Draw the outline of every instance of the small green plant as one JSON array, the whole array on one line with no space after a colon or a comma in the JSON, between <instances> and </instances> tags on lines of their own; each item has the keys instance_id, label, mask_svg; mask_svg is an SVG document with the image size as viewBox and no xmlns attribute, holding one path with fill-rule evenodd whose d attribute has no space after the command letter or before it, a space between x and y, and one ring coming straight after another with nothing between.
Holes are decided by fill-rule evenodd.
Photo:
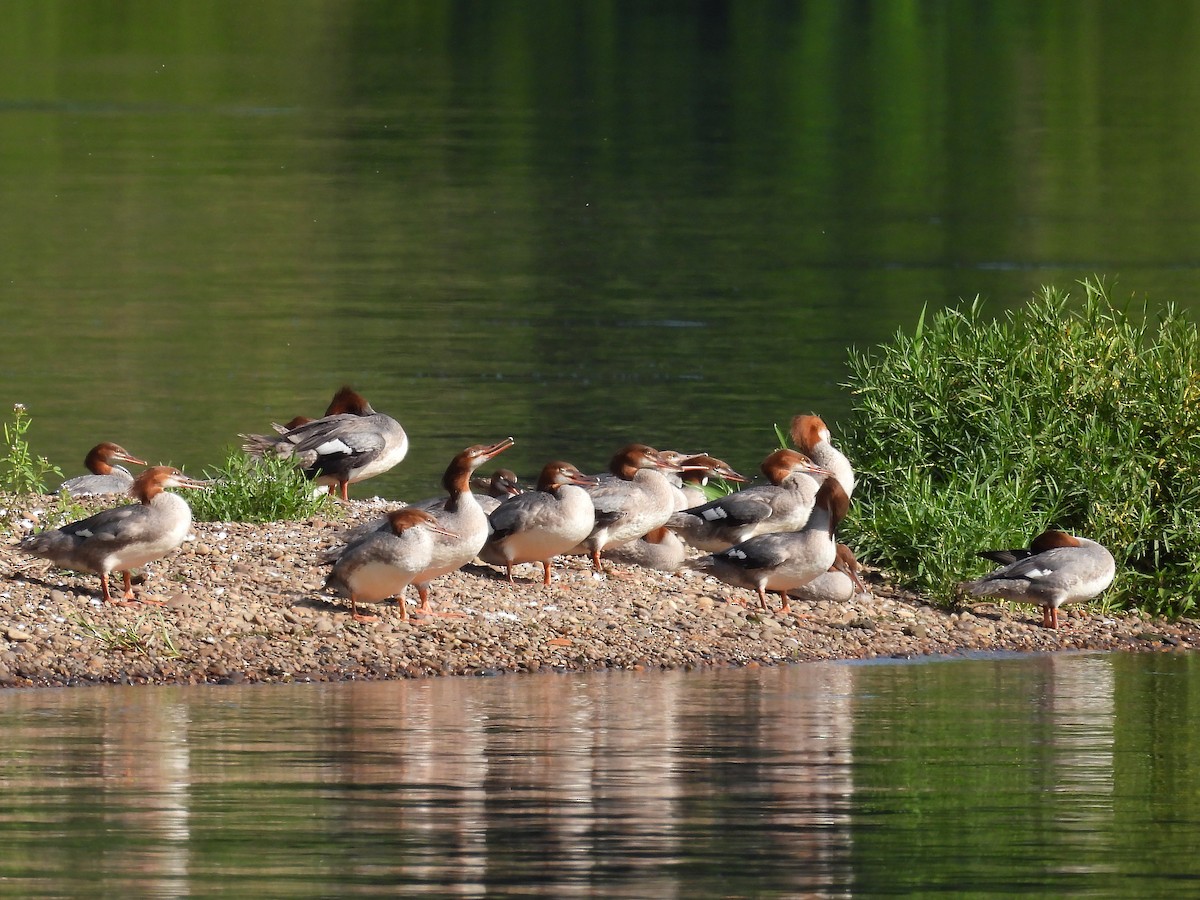
<instances>
[{"instance_id":1,"label":"small green plant","mask_svg":"<svg viewBox=\"0 0 1200 900\"><path fill-rule=\"evenodd\" d=\"M776 449L785 449L791 447L789 434L777 422L773 426L776 439Z\"/></svg>"},{"instance_id":2,"label":"small green plant","mask_svg":"<svg viewBox=\"0 0 1200 900\"><path fill-rule=\"evenodd\" d=\"M42 456L34 456L25 437L32 421L24 404L16 403L13 407L13 423L3 425L3 445L0 449L0 489L19 494L44 493L47 489L45 480L50 474L62 478L62 471Z\"/></svg>"},{"instance_id":3,"label":"small green plant","mask_svg":"<svg viewBox=\"0 0 1200 900\"><path fill-rule=\"evenodd\" d=\"M181 654L165 619L161 612L155 610L153 627L146 634L143 625L149 614L137 617L133 623L112 628L97 625L80 613L68 616L87 636L99 642L104 652L134 652L147 657L178 658Z\"/></svg>"},{"instance_id":4,"label":"small green plant","mask_svg":"<svg viewBox=\"0 0 1200 900\"><path fill-rule=\"evenodd\" d=\"M92 514L96 511L97 504L86 504L71 496L67 490L60 490L57 495L57 508L51 514L49 518L59 523L56 527L85 517ZM111 504L104 504L98 508L104 508Z\"/></svg>"},{"instance_id":5,"label":"small green plant","mask_svg":"<svg viewBox=\"0 0 1200 900\"><path fill-rule=\"evenodd\" d=\"M267 455L260 459L249 457L240 450L232 448L228 451L224 465L214 470L205 470L205 476L213 481L209 490L188 492L187 498L197 521L249 522L263 522L306 519L332 506L325 494L314 495L314 486L290 459Z\"/></svg>"},{"instance_id":6,"label":"small green plant","mask_svg":"<svg viewBox=\"0 0 1200 900\"><path fill-rule=\"evenodd\" d=\"M979 549L1023 546L1044 527L1055 526L1101 541L1118 560L1118 578L1105 601L1158 614L1183 615L1192 611L1200 594L1200 334L1170 305L1155 315L1113 307L1101 282L1085 282L1083 303L1070 304L1068 294L1047 287L1026 306L995 321L984 316L980 301L919 319L914 334L899 333L891 344L850 357L855 412L844 440L863 477L846 530L864 558L896 570L909 585L949 603L959 581L980 576L992 566L976 557Z\"/></svg>"}]
</instances>

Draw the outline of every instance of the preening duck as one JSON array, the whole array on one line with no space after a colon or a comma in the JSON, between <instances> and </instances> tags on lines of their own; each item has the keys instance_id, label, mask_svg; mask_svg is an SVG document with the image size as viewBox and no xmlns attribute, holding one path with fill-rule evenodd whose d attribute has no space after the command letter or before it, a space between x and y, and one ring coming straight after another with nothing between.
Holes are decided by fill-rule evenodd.
<instances>
[{"instance_id":1,"label":"preening duck","mask_svg":"<svg viewBox=\"0 0 1200 900\"><path fill-rule=\"evenodd\" d=\"M336 394L329 408L338 411L275 435L242 435L244 452L260 457L267 453L293 458L309 478L338 491L343 500L348 500L349 484L360 482L388 471L404 459L410 446L407 435L398 422L390 416L376 412L362 396L347 387Z\"/></svg>"},{"instance_id":2,"label":"preening duck","mask_svg":"<svg viewBox=\"0 0 1200 900\"><path fill-rule=\"evenodd\" d=\"M858 594L868 592L858 573L860 566L851 549L847 545L840 543L836 546L835 559L829 569L807 584L789 591L792 598L812 602L846 602Z\"/></svg>"},{"instance_id":3,"label":"preening duck","mask_svg":"<svg viewBox=\"0 0 1200 900\"><path fill-rule=\"evenodd\" d=\"M688 567L711 575L730 585L755 590L763 609L767 608L767 591L777 592L781 598L781 613L790 614L789 591L802 587L826 572L836 559L835 530L849 509L849 499L837 479L829 478L818 489L811 516L802 530L758 535L725 550L685 563Z\"/></svg>"}]
</instances>

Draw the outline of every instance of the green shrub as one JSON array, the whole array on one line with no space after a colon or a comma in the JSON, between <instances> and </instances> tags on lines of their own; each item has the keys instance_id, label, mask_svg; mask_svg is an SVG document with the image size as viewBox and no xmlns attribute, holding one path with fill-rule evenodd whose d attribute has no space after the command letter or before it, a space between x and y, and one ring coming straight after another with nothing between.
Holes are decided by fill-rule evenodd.
<instances>
[{"instance_id":1,"label":"green shrub","mask_svg":"<svg viewBox=\"0 0 1200 900\"><path fill-rule=\"evenodd\" d=\"M261 459L251 458L238 449L229 448L224 466L212 470L205 470L205 476L213 481L210 489L203 491L188 491L186 495L196 520L228 522L265 522L306 519L333 506L325 494L314 496L314 486L295 465L294 461L268 454Z\"/></svg>"},{"instance_id":2,"label":"green shrub","mask_svg":"<svg viewBox=\"0 0 1200 900\"><path fill-rule=\"evenodd\" d=\"M852 353L850 362L854 412L844 442L863 475L847 530L865 558L898 571L909 585L949 602L956 584L991 568L975 555L978 549L1021 546L1046 526L1054 526L1099 540L1113 551L1119 575L1105 602L1177 616L1193 611L1200 586L1200 340L1196 328L1170 305L1154 316L1112 307L1103 283L1085 282L1083 303L1070 304L1068 294L1047 287L1026 306L997 321L984 318L981 302L920 318L914 331L868 353Z\"/></svg>"}]
</instances>

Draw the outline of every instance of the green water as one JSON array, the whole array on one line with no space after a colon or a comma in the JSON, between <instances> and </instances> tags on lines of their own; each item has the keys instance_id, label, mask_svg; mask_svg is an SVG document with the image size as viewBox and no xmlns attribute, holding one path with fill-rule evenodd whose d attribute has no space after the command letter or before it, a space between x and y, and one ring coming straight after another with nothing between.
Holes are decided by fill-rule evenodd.
<instances>
[{"instance_id":1,"label":"green water","mask_svg":"<svg viewBox=\"0 0 1200 900\"><path fill-rule=\"evenodd\" d=\"M550 457L596 471L628 440L719 454L750 473L774 443L773 425L804 409L844 420L852 402L842 386L848 347L868 347L915 323L919 310L983 294L998 313L1039 288L1099 274L1118 280L1114 293L1198 308L1200 10L1188 4L825 2L261 2L13 0L0 30L0 310L3 314L0 402L26 402L34 416L33 445L71 475L92 443L112 438L145 458L199 469L219 462L238 434L323 409L336 386L351 381L411 433L410 459L357 495L431 496L449 456L470 443L517 437L505 461L528 478Z\"/></svg>"},{"instance_id":2,"label":"green water","mask_svg":"<svg viewBox=\"0 0 1200 900\"><path fill-rule=\"evenodd\" d=\"M0 400L30 407L34 448L73 475L91 444L114 439L142 457L198 470L218 462L239 433L323 409L335 387L350 381L410 431L410 459L354 495L431 496L449 456L468 444L516 436L503 460L526 478L552 457L595 471L628 440L718 454L749 474L775 442L771 426L802 410L847 418L845 354L913 326L920 311L982 294L998 314L1039 288L1099 274L1116 280L1113 296L1200 309L1200 7L1168 2L479 2L12 0L0 29ZM250 689L93 690L1 693L0 892L11 896L322 896L379 893L635 897L965 895L1195 896L1195 661L1187 657L1067 657L904 666L809 666L766 671Z\"/></svg>"},{"instance_id":3,"label":"green water","mask_svg":"<svg viewBox=\"0 0 1200 900\"><path fill-rule=\"evenodd\" d=\"M0 894L11 896L344 896L375 893L471 896L735 897L997 895L1128 897L1195 896L1200 865L1191 849L1199 840L1196 712L1200 669L1194 656L1061 655L898 664L809 664L767 670L529 677L247 688L108 688L4 692L0 699L5 805L0 817Z\"/></svg>"}]
</instances>

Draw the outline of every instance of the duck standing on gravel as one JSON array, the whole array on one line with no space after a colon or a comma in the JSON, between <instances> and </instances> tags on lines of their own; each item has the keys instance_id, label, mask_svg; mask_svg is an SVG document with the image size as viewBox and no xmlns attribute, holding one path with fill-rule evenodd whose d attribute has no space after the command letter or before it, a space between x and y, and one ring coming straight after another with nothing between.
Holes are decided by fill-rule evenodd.
<instances>
[{"instance_id":1,"label":"duck standing on gravel","mask_svg":"<svg viewBox=\"0 0 1200 900\"><path fill-rule=\"evenodd\" d=\"M1115 576L1115 561L1111 553L1097 542L1050 528L1036 537L1028 547L1011 550L981 551L979 555L1004 565L981 579L961 584L962 591L973 596L991 596L1041 606L1043 615L1042 627L1058 629L1058 609L1062 604L1088 600L1098 595L1110 586Z\"/></svg>"},{"instance_id":2,"label":"duck standing on gravel","mask_svg":"<svg viewBox=\"0 0 1200 900\"><path fill-rule=\"evenodd\" d=\"M790 614L789 591L802 587L826 572L836 559L835 530L849 510L849 498L836 478L827 478L818 490L811 515L803 530L761 534L722 551L685 563L689 568L709 574L730 585L755 590L763 608L768 609L766 593L773 590L781 596L781 614Z\"/></svg>"},{"instance_id":3,"label":"duck standing on gravel","mask_svg":"<svg viewBox=\"0 0 1200 900\"><path fill-rule=\"evenodd\" d=\"M20 549L31 555L47 559L59 567L100 575L104 602L126 605L135 599L131 583L131 570L163 557L182 544L191 525L191 510L186 501L165 489L172 488L207 488L207 483L189 478L177 469L167 466L154 466L143 471L133 482L129 493L140 502L103 511L55 530L42 532L21 540ZM109 574L115 571L122 572L124 583L123 601L114 601L110 593Z\"/></svg>"},{"instance_id":4,"label":"duck standing on gravel","mask_svg":"<svg viewBox=\"0 0 1200 900\"><path fill-rule=\"evenodd\" d=\"M597 485L599 479L582 473L571 463L555 459L543 467L535 490L518 494L502 502L489 516L491 533L479 555L486 563L505 567L509 584L513 583L512 567L519 563L540 562L544 571L543 585L551 585L551 565L554 557L575 547L590 534L595 522L595 511L592 500L584 487Z\"/></svg>"},{"instance_id":5,"label":"duck standing on gravel","mask_svg":"<svg viewBox=\"0 0 1200 900\"><path fill-rule=\"evenodd\" d=\"M126 469L118 465L113 465L114 461L122 461L141 466L149 465L145 460L135 457L121 446L112 442L102 442L91 449L85 458L84 464L90 474L80 475L63 481L58 490L65 490L71 497L78 498L96 495L128 493L134 481L134 476Z\"/></svg>"},{"instance_id":6,"label":"duck standing on gravel","mask_svg":"<svg viewBox=\"0 0 1200 900\"><path fill-rule=\"evenodd\" d=\"M509 437L493 445L473 445L456 454L445 471L442 481L447 496L432 498L412 504L406 508L422 510L432 515L449 534L435 534L430 563L411 580L417 587L421 602L417 612L422 615L434 615L429 600L429 584L437 578L461 568L478 555L489 534L489 519L471 490L473 473L482 465L514 444L514 439ZM344 533L341 538L345 544L355 543L371 533L390 529L388 517L381 517ZM334 561L344 551L339 547L322 552L319 559L326 563Z\"/></svg>"},{"instance_id":7,"label":"duck standing on gravel","mask_svg":"<svg viewBox=\"0 0 1200 900\"><path fill-rule=\"evenodd\" d=\"M471 491L471 478L475 470L514 444L512 436L492 445L472 445L454 456L443 476L443 486L447 492L447 497L434 498L412 505L435 516L442 526L454 533L455 537L436 534L430 564L413 579L421 601L418 612L423 615L433 615L429 599L429 584L439 577L459 569L477 556L487 539L490 528L487 516Z\"/></svg>"},{"instance_id":8,"label":"duck standing on gravel","mask_svg":"<svg viewBox=\"0 0 1200 900\"><path fill-rule=\"evenodd\" d=\"M434 534L456 539L456 534L442 527L432 515L420 509L404 508L388 514L386 528L370 532L342 549L327 578L324 588L349 599L354 620L361 622L375 621L377 617L358 613L358 601L379 602L395 597L398 601L402 620L409 619L404 595L406 587L428 567L432 559Z\"/></svg>"},{"instance_id":9,"label":"duck standing on gravel","mask_svg":"<svg viewBox=\"0 0 1200 900\"><path fill-rule=\"evenodd\" d=\"M853 467L845 455L832 444L830 431L822 419L817 415L799 414L792 419L790 431L791 438L796 447L820 466L830 471L834 477L838 479L848 497L852 497L856 483Z\"/></svg>"},{"instance_id":10,"label":"duck standing on gravel","mask_svg":"<svg viewBox=\"0 0 1200 900\"><path fill-rule=\"evenodd\" d=\"M405 458L409 447L407 435L399 423L390 416L376 412L363 397L346 386L335 397L329 408L342 410L275 435L242 435L244 451L258 458L268 453L295 459L306 475L317 483L339 491L343 501L348 501L348 486L387 472Z\"/></svg>"},{"instance_id":11,"label":"duck standing on gravel","mask_svg":"<svg viewBox=\"0 0 1200 900\"><path fill-rule=\"evenodd\" d=\"M601 558L602 551L637 539L665 524L675 509L676 488L664 473L677 473L684 470L682 466L662 457L655 448L643 444L630 444L618 451L610 460L609 471L615 478L603 479L589 490L595 512L595 524L587 536L573 551L590 555L595 571L602 571Z\"/></svg>"},{"instance_id":12,"label":"duck standing on gravel","mask_svg":"<svg viewBox=\"0 0 1200 900\"><path fill-rule=\"evenodd\" d=\"M772 452L764 460L760 468L771 483L747 488L695 507L673 514L666 523L687 543L698 549L710 552L723 550L757 535L773 532L797 531L804 527L813 509L819 486L831 473L800 452L784 449Z\"/></svg>"}]
</instances>

